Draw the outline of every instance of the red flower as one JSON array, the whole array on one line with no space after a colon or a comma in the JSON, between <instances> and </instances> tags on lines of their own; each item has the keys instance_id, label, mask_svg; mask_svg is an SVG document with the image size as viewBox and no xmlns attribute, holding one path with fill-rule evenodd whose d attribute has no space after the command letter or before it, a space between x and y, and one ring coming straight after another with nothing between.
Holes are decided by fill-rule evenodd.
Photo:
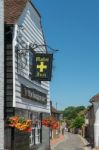
<instances>
[{"instance_id":1,"label":"red flower","mask_svg":"<svg viewBox=\"0 0 99 150\"><path fill-rule=\"evenodd\" d=\"M21 131L30 132L32 131L31 124L32 126L32 120L27 119L27 121L24 117L14 116L9 118L8 118L7 122L9 127L14 127Z\"/></svg>"},{"instance_id":2,"label":"red flower","mask_svg":"<svg viewBox=\"0 0 99 150\"><path fill-rule=\"evenodd\" d=\"M49 127L53 129L58 129L59 128L59 124L57 120L51 116L50 117L44 118L42 121L42 125L47 126L45 127Z\"/></svg>"}]
</instances>

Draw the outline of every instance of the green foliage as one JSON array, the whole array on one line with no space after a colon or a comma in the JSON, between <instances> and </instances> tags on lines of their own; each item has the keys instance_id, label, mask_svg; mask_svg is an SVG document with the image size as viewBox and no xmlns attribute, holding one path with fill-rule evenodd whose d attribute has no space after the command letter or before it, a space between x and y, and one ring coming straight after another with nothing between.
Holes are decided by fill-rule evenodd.
<instances>
[{"instance_id":1,"label":"green foliage","mask_svg":"<svg viewBox=\"0 0 99 150\"><path fill-rule=\"evenodd\" d=\"M63 112L64 119L67 124L68 128L75 128L73 129L77 128L81 128L84 123L84 115L85 107L83 106L73 107L75 106L71 106L66 108L65 109Z\"/></svg>"},{"instance_id":2,"label":"green foliage","mask_svg":"<svg viewBox=\"0 0 99 150\"><path fill-rule=\"evenodd\" d=\"M75 118L77 114L76 109L75 111L75 107L71 106L71 107L66 108L63 113L63 116L67 118L68 119L72 119L74 117Z\"/></svg>"},{"instance_id":3,"label":"green foliage","mask_svg":"<svg viewBox=\"0 0 99 150\"><path fill-rule=\"evenodd\" d=\"M73 122L72 123L72 127L75 128L81 128L84 123L84 117L82 116L77 116Z\"/></svg>"},{"instance_id":4,"label":"green foliage","mask_svg":"<svg viewBox=\"0 0 99 150\"><path fill-rule=\"evenodd\" d=\"M25 122L25 118L24 117L20 117L19 120L20 123L24 123Z\"/></svg>"}]
</instances>

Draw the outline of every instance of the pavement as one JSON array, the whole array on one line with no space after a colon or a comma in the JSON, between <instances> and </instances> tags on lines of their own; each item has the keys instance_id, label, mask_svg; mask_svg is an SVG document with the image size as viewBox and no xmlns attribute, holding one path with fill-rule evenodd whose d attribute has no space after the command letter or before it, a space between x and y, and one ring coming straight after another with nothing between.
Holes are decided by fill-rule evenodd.
<instances>
[{"instance_id":1,"label":"pavement","mask_svg":"<svg viewBox=\"0 0 99 150\"><path fill-rule=\"evenodd\" d=\"M59 135L59 137L54 139L52 139L50 140L50 144L51 150L54 150L57 145L65 140L65 136L63 135Z\"/></svg>"},{"instance_id":2,"label":"pavement","mask_svg":"<svg viewBox=\"0 0 99 150\"><path fill-rule=\"evenodd\" d=\"M82 136L78 135L81 139L84 145L85 145L84 150L96 150L91 148L93 147L91 147L89 142L84 138Z\"/></svg>"},{"instance_id":3,"label":"pavement","mask_svg":"<svg viewBox=\"0 0 99 150\"><path fill-rule=\"evenodd\" d=\"M76 134L68 133L63 134L65 135L60 135L59 138L54 139L50 141L51 150L92 150L92 149L89 144L82 136Z\"/></svg>"}]
</instances>

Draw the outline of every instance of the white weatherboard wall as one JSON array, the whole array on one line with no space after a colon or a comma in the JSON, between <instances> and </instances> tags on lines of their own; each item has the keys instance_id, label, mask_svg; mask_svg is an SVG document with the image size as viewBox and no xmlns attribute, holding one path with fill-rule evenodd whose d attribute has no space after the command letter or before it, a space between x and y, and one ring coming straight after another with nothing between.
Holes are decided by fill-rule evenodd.
<instances>
[{"instance_id":1,"label":"white weatherboard wall","mask_svg":"<svg viewBox=\"0 0 99 150\"><path fill-rule=\"evenodd\" d=\"M95 147L99 147L99 102L93 102L94 108L95 117L94 130L94 141Z\"/></svg>"},{"instance_id":2,"label":"white weatherboard wall","mask_svg":"<svg viewBox=\"0 0 99 150\"><path fill-rule=\"evenodd\" d=\"M27 109L35 111L45 112L50 113L49 90L49 82L43 82L40 84L36 82L29 79L29 54L28 52L26 56L27 60L27 64L24 69L20 69L20 67L18 67L18 73L17 70L17 59L15 59L15 45L16 45L21 49L23 49L26 45L27 44L36 42L34 43L39 44L44 44L44 39L42 30L41 25L41 19L39 15L33 6L28 2L23 12L18 20L15 25L14 37L13 42L13 71L14 69L13 73L14 79L13 84L14 89L13 106L20 108ZM48 99L47 100L47 105L44 105L40 103L38 103L32 100L22 98L21 95L21 84L23 84L28 87L30 88L34 88L43 93L47 94ZM43 47L44 48L36 49L37 51L46 52L45 48ZM24 65L25 58L22 59L22 64ZM18 28L21 26L23 28Z\"/></svg>"},{"instance_id":3,"label":"white weatherboard wall","mask_svg":"<svg viewBox=\"0 0 99 150\"><path fill-rule=\"evenodd\" d=\"M3 0L0 0L0 149L3 150L4 150L4 12L3 14L4 10L4 4Z\"/></svg>"}]
</instances>

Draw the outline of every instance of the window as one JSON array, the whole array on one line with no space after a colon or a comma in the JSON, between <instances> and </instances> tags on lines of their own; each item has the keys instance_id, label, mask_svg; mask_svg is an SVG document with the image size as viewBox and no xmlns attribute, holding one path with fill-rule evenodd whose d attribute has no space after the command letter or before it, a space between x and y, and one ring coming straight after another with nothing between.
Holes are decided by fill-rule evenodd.
<instances>
[{"instance_id":1,"label":"window","mask_svg":"<svg viewBox=\"0 0 99 150\"><path fill-rule=\"evenodd\" d=\"M36 127L35 130L35 144L40 144L40 134L41 128L40 127Z\"/></svg>"},{"instance_id":2,"label":"window","mask_svg":"<svg viewBox=\"0 0 99 150\"><path fill-rule=\"evenodd\" d=\"M42 135L42 131L41 122L41 114L37 113L33 112L35 113L30 113L30 119L33 120L33 126L32 130L30 134L30 147L36 144L40 144L42 139L41 140Z\"/></svg>"},{"instance_id":3,"label":"window","mask_svg":"<svg viewBox=\"0 0 99 150\"><path fill-rule=\"evenodd\" d=\"M30 134L30 147L34 145L35 143L35 129L33 128Z\"/></svg>"}]
</instances>

